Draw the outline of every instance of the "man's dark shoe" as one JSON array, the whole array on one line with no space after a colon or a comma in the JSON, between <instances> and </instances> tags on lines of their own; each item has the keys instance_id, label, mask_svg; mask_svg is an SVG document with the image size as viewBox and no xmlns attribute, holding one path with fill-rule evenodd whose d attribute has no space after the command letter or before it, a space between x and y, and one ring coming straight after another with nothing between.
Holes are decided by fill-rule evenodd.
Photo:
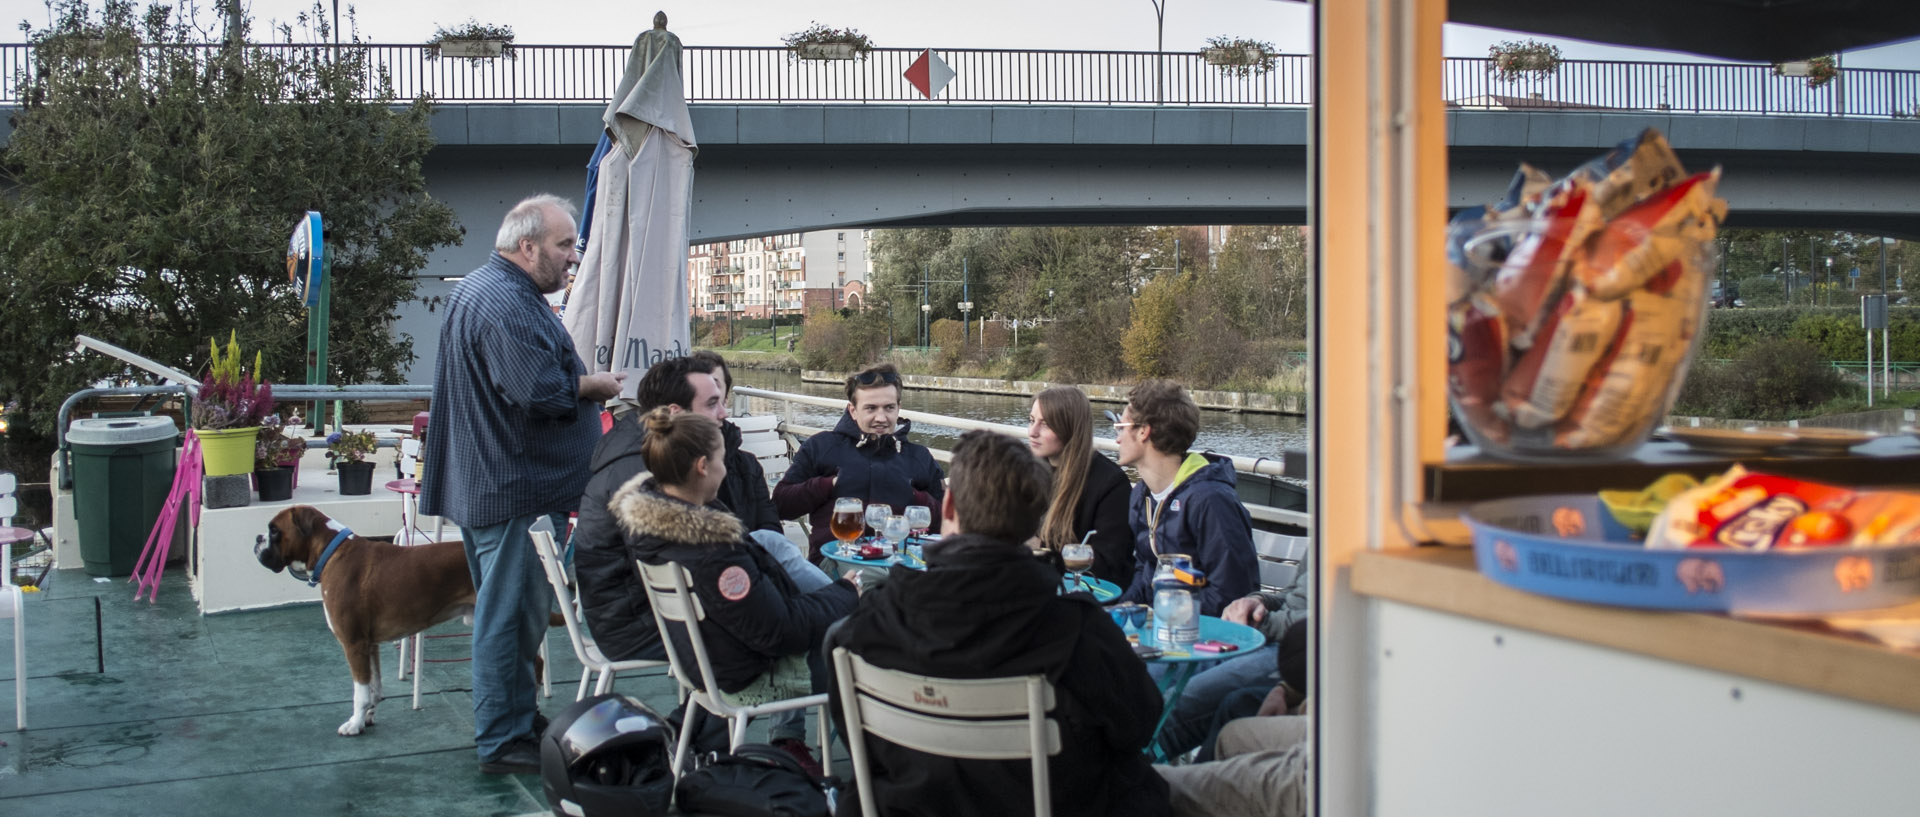
<instances>
[{"instance_id":1,"label":"man's dark shoe","mask_svg":"<svg viewBox=\"0 0 1920 817\"><path fill-rule=\"evenodd\" d=\"M817 778L824 777L824 770L804 741L797 739L787 738L773 741L772 745L784 751L793 757L805 772L812 777Z\"/></svg>"},{"instance_id":2,"label":"man's dark shoe","mask_svg":"<svg viewBox=\"0 0 1920 817\"><path fill-rule=\"evenodd\" d=\"M537 711L534 715L532 724L533 736L536 741L543 736L550 722L548 718L541 713Z\"/></svg>"},{"instance_id":3,"label":"man's dark shoe","mask_svg":"<svg viewBox=\"0 0 1920 817\"><path fill-rule=\"evenodd\" d=\"M480 762L480 769L483 773L494 774L538 774L540 770L540 755L537 742L530 738L518 738L507 743L500 754L493 758Z\"/></svg>"}]
</instances>

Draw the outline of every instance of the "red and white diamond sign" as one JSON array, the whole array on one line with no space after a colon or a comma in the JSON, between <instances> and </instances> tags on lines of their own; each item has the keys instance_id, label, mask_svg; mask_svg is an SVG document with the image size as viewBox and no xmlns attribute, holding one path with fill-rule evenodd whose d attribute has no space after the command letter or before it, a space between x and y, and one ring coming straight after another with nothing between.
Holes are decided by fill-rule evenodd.
<instances>
[{"instance_id":1,"label":"red and white diamond sign","mask_svg":"<svg viewBox=\"0 0 1920 817\"><path fill-rule=\"evenodd\" d=\"M931 98L939 94L955 76L954 70L928 49L907 68L903 75L924 97Z\"/></svg>"}]
</instances>

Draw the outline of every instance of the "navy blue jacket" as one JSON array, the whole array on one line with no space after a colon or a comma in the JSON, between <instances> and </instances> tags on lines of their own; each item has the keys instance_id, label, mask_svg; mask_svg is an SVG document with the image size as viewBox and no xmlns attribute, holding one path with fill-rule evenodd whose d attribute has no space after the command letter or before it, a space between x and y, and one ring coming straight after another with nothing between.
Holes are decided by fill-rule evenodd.
<instances>
[{"instance_id":1,"label":"navy blue jacket","mask_svg":"<svg viewBox=\"0 0 1920 817\"><path fill-rule=\"evenodd\" d=\"M829 526L834 498L855 497L869 503L884 502L900 513L907 505L922 504L934 509L936 531L945 474L926 447L909 441L910 422L902 419L896 432L860 445L863 435L852 416L844 413L834 430L814 435L801 445L780 483L773 488L773 499L780 518L810 517L810 558L817 556L819 546L834 539Z\"/></svg>"},{"instance_id":2,"label":"navy blue jacket","mask_svg":"<svg viewBox=\"0 0 1920 817\"><path fill-rule=\"evenodd\" d=\"M1195 566L1206 573L1208 584L1195 595L1200 615L1218 616L1227 605L1257 588L1258 566L1251 539L1251 518L1236 495L1236 476L1229 459L1190 452L1157 519L1156 535L1150 536L1149 523L1155 508L1145 481L1134 484L1129 501L1129 521L1134 535L1136 564L1131 583L1119 600L1152 603L1151 579L1158 565L1157 554L1182 553L1192 556Z\"/></svg>"}]
</instances>

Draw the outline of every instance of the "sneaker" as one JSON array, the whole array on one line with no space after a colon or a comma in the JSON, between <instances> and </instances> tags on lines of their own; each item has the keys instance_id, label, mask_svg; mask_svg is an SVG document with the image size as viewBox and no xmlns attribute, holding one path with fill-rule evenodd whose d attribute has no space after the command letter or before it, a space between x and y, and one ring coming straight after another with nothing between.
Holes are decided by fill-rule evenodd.
<instances>
[{"instance_id":1,"label":"sneaker","mask_svg":"<svg viewBox=\"0 0 1920 817\"><path fill-rule=\"evenodd\" d=\"M530 738L520 738L508 742L499 755L489 760L481 761L479 765L480 771L489 774L538 774L540 770L540 755L537 743Z\"/></svg>"},{"instance_id":2,"label":"sneaker","mask_svg":"<svg viewBox=\"0 0 1920 817\"><path fill-rule=\"evenodd\" d=\"M773 741L772 745L786 752L794 758L805 773L814 778L824 777L824 771L805 742L799 739L787 738Z\"/></svg>"}]
</instances>

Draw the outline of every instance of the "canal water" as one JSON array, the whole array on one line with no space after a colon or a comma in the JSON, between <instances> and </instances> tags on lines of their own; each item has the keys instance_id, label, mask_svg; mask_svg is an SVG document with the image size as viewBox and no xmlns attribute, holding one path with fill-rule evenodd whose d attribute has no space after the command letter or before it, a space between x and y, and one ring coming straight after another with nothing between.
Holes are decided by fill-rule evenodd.
<instances>
[{"instance_id":1,"label":"canal water","mask_svg":"<svg viewBox=\"0 0 1920 817\"><path fill-rule=\"evenodd\" d=\"M1307 450L1305 417L1202 410L1201 428L1194 449L1238 456L1278 458L1283 450ZM920 390L907 392L902 403L904 409L1025 427L1032 401L1023 397ZM743 369L734 369L735 385L844 400L844 388L837 384L804 383L797 373ZM795 408L797 419L806 425L831 429L842 414L842 410L798 404ZM942 426L916 425L913 430L915 440L936 448L949 449L960 431ZM1111 438L1114 432L1102 417L1095 424L1095 436ZM1119 404L1092 404L1097 417L1102 409L1121 410ZM755 406L752 411L772 411L771 407Z\"/></svg>"}]
</instances>

